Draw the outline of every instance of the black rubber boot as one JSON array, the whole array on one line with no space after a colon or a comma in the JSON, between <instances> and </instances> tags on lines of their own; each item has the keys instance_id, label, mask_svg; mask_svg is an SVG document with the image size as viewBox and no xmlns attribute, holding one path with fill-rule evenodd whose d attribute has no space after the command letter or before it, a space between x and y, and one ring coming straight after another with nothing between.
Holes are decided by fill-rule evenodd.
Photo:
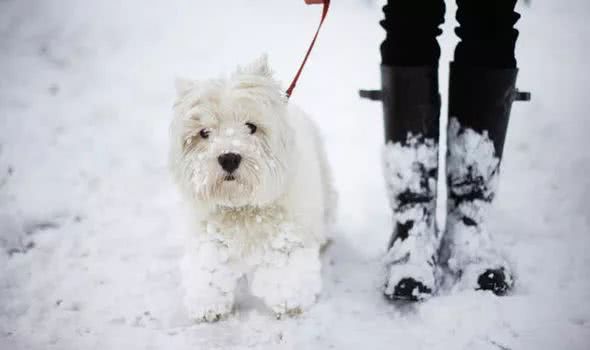
<instances>
[{"instance_id":1,"label":"black rubber boot","mask_svg":"<svg viewBox=\"0 0 590 350\"><path fill-rule=\"evenodd\" d=\"M381 81L382 85L381 98L383 104L385 141L394 143L399 142L406 143L410 139L409 134L423 138L431 139L438 142L439 136L440 99L438 83L438 67L432 66L408 67L410 66L397 67L381 65Z\"/></svg>"},{"instance_id":2,"label":"black rubber boot","mask_svg":"<svg viewBox=\"0 0 590 350\"><path fill-rule=\"evenodd\" d=\"M493 244L487 226L489 209L496 194L501 160L512 103L516 100L527 100L530 96L526 93L519 93L515 86L518 69L514 68L485 68L458 66L452 63L450 72L449 95L449 113L447 167L446 171L448 184L448 205L447 226L441 251L441 259L446 262L451 271L460 276L459 284L467 288L489 290L498 295L504 295L513 285L513 276L509 264L496 249Z\"/></svg>"},{"instance_id":3,"label":"black rubber boot","mask_svg":"<svg viewBox=\"0 0 590 350\"><path fill-rule=\"evenodd\" d=\"M385 137L386 143L383 154L385 179L394 219L394 228L389 245L386 260L387 276L384 293L388 298L414 301L426 298L436 290L436 255L440 242L435 229L436 188L438 164L438 154L440 99L438 91L438 68L432 66L418 67L395 67L383 65L381 68L382 88L380 92L361 92L361 96L382 100L383 104Z\"/></svg>"}]
</instances>

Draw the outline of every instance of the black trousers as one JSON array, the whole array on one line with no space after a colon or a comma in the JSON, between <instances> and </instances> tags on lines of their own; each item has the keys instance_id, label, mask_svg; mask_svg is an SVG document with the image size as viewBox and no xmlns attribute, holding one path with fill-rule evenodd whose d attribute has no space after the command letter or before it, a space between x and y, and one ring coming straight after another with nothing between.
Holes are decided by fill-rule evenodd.
<instances>
[{"instance_id":1,"label":"black trousers","mask_svg":"<svg viewBox=\"0 0 590 350\"><path fill-rule=\"evenodd\" d=\"M516 68L516 61L514 51L518 33L514 26L520 15L514 11L516 0L456 0L458 7L456 16L459 26L454 30L460 39L454 54L454 62L459 65L498 68ZM380 22L382 27L386 30L386 37L381 46L382 64L396 66L413 66L438 65L440 50L436 37L443 33L439 26L444 22L445 4L443 0L388 0L387 5L382 8L386 18Z\"/></svg>"}]
</instances>

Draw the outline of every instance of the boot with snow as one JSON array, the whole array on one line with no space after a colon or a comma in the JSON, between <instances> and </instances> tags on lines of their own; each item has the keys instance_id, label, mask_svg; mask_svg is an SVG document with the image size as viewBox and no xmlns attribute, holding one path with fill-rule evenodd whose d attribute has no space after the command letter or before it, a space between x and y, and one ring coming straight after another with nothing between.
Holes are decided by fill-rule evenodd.
<instances>
[{"instance_id":1,"label":"boot with snow","mask_svg":"<svg viewBox=\"0 0 590 350\"><path fill-rule=\"evenodd\" d=\"M514 68L481 68L460 66L451 63L449 90L449 120L447 141L448 147L447 158L448 206L447 225L441 250L441 259L459 278L459 287L481 290L489 290L498 295L504 295L513 285L513 274L507 261L493 245L487 225L489 209L496 194L501 160L511 107L514 100L525 100L529 98L528 93L520 93L516 90L515 85L518 69Z\"/></svg>"},{"instance_id":2,"label":"boot with snow","mask_svg":"<svg viewBox=\"0 0 590 350\"><path fill-rule=\"evenodd\" d=\"M383 106L386 144L383 152L384 172L388 194L393 212L394 226L386 257L387 277L384 288L384 293L387 298L415 301L426 298L435 291L436 283L435 272L437 260L436 255L440 241L435 229L436 187L437 180L440 101L438 90L438 69L434 66L408 67L397 67L381 65L382 92L361 92L361 96L382 100Z\"/></svg>"}]
</instances>

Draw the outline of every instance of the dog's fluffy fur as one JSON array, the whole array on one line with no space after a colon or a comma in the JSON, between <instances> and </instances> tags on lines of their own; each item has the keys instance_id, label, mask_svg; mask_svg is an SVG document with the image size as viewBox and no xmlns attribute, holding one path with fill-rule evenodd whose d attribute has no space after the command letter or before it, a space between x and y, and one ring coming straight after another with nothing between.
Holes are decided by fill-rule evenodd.
<instances>
[{"instance_id":1,"label":"dog's fluffy fur","mask_svg":"<svg viewBox=\"0 0 590 350\"><path fill-rule=\"evenodd\" d=\"M176 182L190 205L190 214L193 221L182 266L186 297L185 301L191 317L198 320L215 321L231 313L237 282L243 275L247 277L251 293L260 298L279 316L301 312L313 304L321 288L319 251L326 238L327 225L334 213L335 199L324 151L316 127L304 113L289 103L279 83L273 78L265 56L243 68L239 68L231 77L204 81L178 81L174 117L171 128L170 166ZM230 174L220 164L219 156L228 153L239 154L241 158L238 168Z\"/></svg>"}]
</instances>

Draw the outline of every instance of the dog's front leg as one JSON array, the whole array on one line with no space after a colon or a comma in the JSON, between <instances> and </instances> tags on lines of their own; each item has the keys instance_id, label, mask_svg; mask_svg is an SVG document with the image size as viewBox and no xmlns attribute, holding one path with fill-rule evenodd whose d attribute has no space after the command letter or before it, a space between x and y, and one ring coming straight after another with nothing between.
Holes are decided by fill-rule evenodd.
<instances>
[{"instance_id":1,"label":"dog's front leg","mask_svg":"<svg viewBox=\"0 0 590 350\"><path fill-rule=\"evenodd\" d=\"M237 282L241 275L232 265L227 252L227 248L219 243L210 241L200 242L189 240L181 267L183 276L183 282L185 289L185 305L189 313L189 317L199 322L204 321L212 322L222 319L232 311Z\"/></svg>"},{"instance_id":2,"label":"dog's front leg","mask_svg":"<svg viewBox=\"0 0 590 350\"><path fill-rule=\"evenodd\" d=\"M254 271L251 281L251 290L252 294L263 299L266 305L272 309L278 319L286 314L291 316L299 314L311 306L315 301L320 293L322 284L321 277L319 251L319 244L311 247L300 247L288 252L282 251L275 251L268 255L268 259Z\"/></svg>"}]
</instances>

